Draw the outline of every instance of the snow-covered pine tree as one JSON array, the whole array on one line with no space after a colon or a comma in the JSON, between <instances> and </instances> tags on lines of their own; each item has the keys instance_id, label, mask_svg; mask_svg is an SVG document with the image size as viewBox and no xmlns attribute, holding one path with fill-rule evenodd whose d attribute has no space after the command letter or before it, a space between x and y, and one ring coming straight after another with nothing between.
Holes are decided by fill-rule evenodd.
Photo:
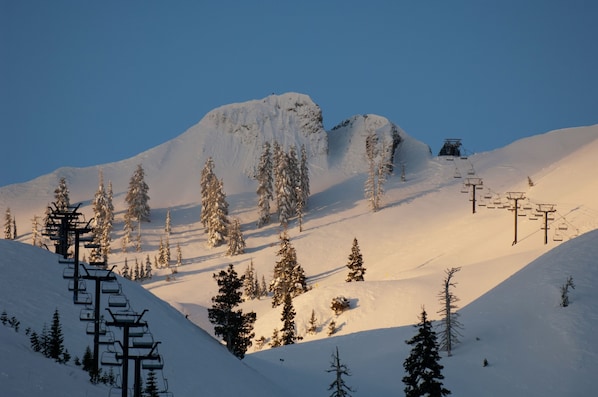
<instances>
[{"instance_id":1,"label":"snow-covered pine tree","mask_svg":"<svg viewBox=\"0 0 598 397\"><path fill-rule=\"evenodd\" d=\"M228 232L228 226L229 222L228 217L228 204L226 200L226 196L223 189L223 180L215 180L212 184L209 190L208 207L209 218L208 221L208 245L211 247L215 247L220 245L225 242Z\"/></svg>"},{"instance_id":2,"label":"snow-covered pine tree","mask_svg":"<svg viewBox=\"0 0 598 397\"><path fill-rule=\"evenodd\" d=\"M32 245L40 247L42 246L42 241L41 234L39 228L39 216L35 215L34 216L32 220Z\"/></svg>"},{"instance_id":3,"label":"snow-covered pine tree","mask_svg":"<svg viewBox=\"0 0 598 397\"><path fill-rule=\"evenodd\" d=\"M102 235L101 241L103 256L104 254L103 261L104 263L108 263L108 256L111 252L111 242L112 240L111 235L113 227L114 221L114 214L113 195L112 182L109 180L106 198L105 217L105 223Z\"/></svg>"},{"instance_id":4,"label":"snow-covered pine tree","mask_svg":"<svg viewBox=\"0 0 598 397\"><path fill-rule=\"evenodd\" d=\"M350 392L355 392L352 388L348 386L343 378L345 376L351 376L351 373L346 365L341 363L339 354L337 346L336 348L336 352L332 354L332 359L330 367L326 372L331 372L335 374L335 379L330 385L328 389L332 391L331 397L351 397Z\"/></svg>"},{"instance_id":5,"label":"snow-covered pine tree","mask_svg":"<svg viewBox=\"0 0 598 397\"><path fill-rule=\"evenodd\" d=\"M145 180L145 174L142 165L139 163L130 180L128 190L125 199L127 205L127 209L125 215L125 234L128 238L123 243L123 247L130 242L130 238L134 227L133 225L135 221L137 225L136 248L137 252L141 252L141 222L150 222L150 216L149 196L148 194L149 188Z\"/></svg>"},{"instance_id":6,"label":"snow-covered pine tree","mask_svg":"<svg viewBox=\"0 0 598 397\"><path fill-rule=\"evenodd\" d=\"M94 213L92 234L93 236L93 242L99 246L98 248L92 248L90 255L90 261L95 262L100 262L107 259L108 241L106 237L109 237L112 226L110 206L107 192L105 189L103 179L103 172L100 168L99 173L99 184L92 203L92 208Z\"/></svg>"},{"instance_id":7,"label":"snow-covered pine tree","mask_svg":"<svg viewBox=\"0 0 598 397\"><path fill-rule=\"evenodd\" d=\"M213 275L219 287L218 295L212 298L213 306L208 309L208 313L209 321L216 326L214 328L215 335L222 337L229 351L239 358L243 358L247 350L252 344L251 340L254 336L253 329L253 325L256 319L256 314L252 312L245 314L240 310L234 310L242 301L242 295L241 290L243 283L244 276L239 277L234 269L231 263L226 270L222 270L217 274Z\"/></svg>"},{"instance_id":8,"label":"snow-covered pine tree","mask_svg":"<svg viewBox=\"0 0 598 397\"><path fill-rule=\"evenodd\" d=\"M273 293L272 307L275 307L283 303L284 296L287 291L294 297L299 295L307 290L306 279L303 270L297 261L296 252L290 241L291 240L285 230L280 236L280 246L279 250L276 254L279 258L274 267L273 279L270 284L269 291Z\"/></svg>"},{"instance_id":9,"label":"snow-covered pine tree","mask_svg":"<svg viewBox=\"0 0 598 397\"><path fill-rule=\"evenodd\" d=\"M209 157L206 161L201 173L200 183L201 205L201 210L200 219L207 233L208 229L208 220L210 217L209 211L209 207L208 203L210 199L210 190L213 189L214 184L217 179L214 173L214 162L212 157Z\"/></svg>"},{"instance_id":10,"label":"snow-covered pine tree","mask_svg":"<svg viewBox=\"0 0 598 397\"><path fill-rule=\"evenodd\" d=\"M316 334L317 332L317 319L315 315L315 311L313 308L311 314L308 324L309 324L307 331L307 333L312 334Z\"/></svg>"},{"instance_id":11,"label":"snow-covered pine tree","mask_svg":"<svg viewBox=\"0 0 598 397\"><path fill-rule=\"evenodd\" d=\"M274 348L282 346L279 330L276 327L273 331L273 334L270 343L269 342L270 347Z\"/></svg>"},{"instance_id":12,"label":"snow-covered pine tree","mask_svg":"<svg viewBox=\"0 0 598 397\"><path fill-rule=\"evenodd\" d=\"M282 151L279 161L277 161L276 177L275 182L275 193L277 204L278 217L281 225L286 228L291 217L293 216L296 203L295 182L289 163L289 155L283 152Z\"/></svg>"},{"instance_id":13,"label":"snow-covered pine tree","mask_svg":"<svg viewBox=\"0 0 598 397\"><path fill-rule=\"evenodd\" d=\"M56 208L60 211L66 211L70 204L69 192L66 180L64 177L60 177L59 184L54 192L55 196L55 202Z\"/></svg>"},{"instance_id":14,"label":"snow-covered pine tree","mask_svg":"<svg viewBox=\"0 0 598 397\"><path fill-rule=\"evenodd\" d=\"M448 356L452 356L452 350L455 344L459 343L460 334L459 330L462 329L462 325L458 320L459 315L456 311L458 306L456 304L459 300L450 289L457 284L453 281L453 277L457 272L461 270L461 267L454 267L445 270L446 276L443 281L443 286L438 295L441 308L437 313L442 317L438 324L439 328L438 334L439 342L439 349L447 352Z\"/></svg>"},{"instance_id":15,"label":"snow-covered pine tree","mask_svg":"<svg viewBox=\"0 0 598 397\"><path fill-rule=\"evenodd\" d=\"M297 339L297 335L295 321L296 312L293 306L291 294L288 292L284 295L283 302L283 307L281 316L281 320L283 324L281 331L281 341L283 345L287 345L294 344Z\"/></svg>"},{"instance_id":16,"label":"snow-covered pine tree","mask_svg":"<svg viewBox=\"0 0 598 397\"><path fill-rule=\"evenodd\" d=\"M163 237L160 237L160 239L158 251L158 264L159 268L161 268L165 267L166 261L166 256L164 244L163 239Z\"/></svg>"},{"instance_id":17,"label":"snow-covered pine tree","mask_svg":"<svg viewBox=\"0 0 598 397\"><path fill-rule=\"evenodd\" d=\"M227 255L232 256L243 254L245 249L246 245L243 235L241 231L240 221L238 219L234 219L230 224L228 232L228 244Z\"/></svg>"},{"instance_id":18,"label":"snow-covered pine tree","mask_svg":"<svg viewBox=\"0 0 598 397\"><path fill-rule=\"evenodd\" d=\"M12 228L13 223L10 208L7 208L5 212L4 234L4 238L10 241L13 237Z\"/></svg>"},{"instance_id":19,"label":"snow-covered pine tree","mask_svg":"<svg viewBox=\"0 0 598 397\"><path fill-rule=\"evenodd\" d=\"M289 201L291 210L290 216L295 216L297 207L298 199L298 191L301 187L301 176L300 165L297 152L295 145L291 145L288 152L288 172L290 177L290 181L289 192L290 197Z\"/></svg>"},{"instance_id":20,"label":"snow-covered pine tree","mask_svg":"<svg viewBox=\"0 0 598 397\"><path fill-rule=\"evenodd\" d=\"M305 211L308 206L308 199L310 195L310 184L308 163L307 152L305 146L306 145L302 145L301 150L300 173L300 186L301 196L302 210Z\"/></svg>"},{"instance_id":21,"label":"snow-covered pine tree","mask_svg":"<svg viewBox=\"0 0 598 397\"><path fill-rule=\"evenodd\" d=\"M177 255L176 266L177 268L181 266L183 261L183 259L181 247L179 243L177 243Z\"/></svg>"},{"instance_id":22,"label":"snow-covered pine tree","mask_svg":"<svg viewBox=\"0 0 598 397\"><path fill-rule=\"evenodd\" d=\"M132 279L137 281L140 280L140 269L139 264L137 258L135 258L135 265L134 267Z\"/></svg>"},{"instance_id":23,"label":"snow-covered pine tree","mask_svg":"<svg viewBox=\"0 0 598 397\"><path fill-rule=\"evenodd\" d=\"M363 260L358 243L357 238L354 238L350 256L349 257L347 266L349 270L346 281L348 282L357 281L364 281L364 275L366 270L363 265Z\"/></svg>"},{"instance_id":24,"label":"snow-covered pine tree","mask_svg":"<svg viewBox=\"0 0 598 397\"><path fill-rule=\"evenodd\" d=\"M152 267L150 258L149 254L147 254L145 262L145 276L147 279L151 279L152 277Z\"/></svg>"},{"instance_id":25,"label":"snow-covered pine tree","mask_svg":"<svg viewBox=\"0 0 598 397\"><path fill-rule=\"evenodd\" d=\"M123 267L121 273L122 277L127 279L131 280L131 276L127 258L125 258Z\"/></svg>"},{"instance_id":26,"label":"snow-covered pine tree","mask_svg":"<svg viewBox=\"0 0 598 397\"><path fill-rule=\"evenodd\" d=\"M251 260L245 271L244 276L243 284L244 296L250 299L255 299L258 292L255 287L256 286L255 281L255 271L254 267L253 260Z\"/></svg>"},{"instance_id":27,"label":"snow-covered pine tree","mask_svg":"<svg viewBox=\"0 0 598 397\"><path fill-rule=\"evenodd\" d=\"M139 280L145 280L146 278L145 269L145 265L142 263L140 263L139 266ZM136 261L137 263L137 258Z\"/></svg>"},{"instance_id":28,"label":"snow-covered pine tree","mask_svg":"<svg viewBox=\"0 0 598 397\"><path fill-rule=\"evenodd\" d=\"M165 227L165 232L167 236L169 236L171 232L172 227L171 226L171 214L170 209L168 209L166 214Z\"/></svg>"},{"instance_id":29,"label":"snow-covered pine tree","mask_svg":"<svg viewBox=\"0 0 598 397\"><path fill-rule=\"evenodd\" d=\"M165 266L170 266L171 260L171 253L169 239L169 235L167 234L165 239L164 248L164 252Z\"/></svg>"},{"instance_id":30,"label":"snow-covered pine tree","mask_svg":"<svg viewBox=\"0 0 598 397\"><path fill-rule=\"evenodd\" d=\"M368 164L368 173L364 188L365 188L365 195L370 204L371 209L375 212L379 209L379 202L377 182L376 162L376 158L378 154L377 146L378 140L377 136L374 131L368 129L366 140L366 153Z\"/></svg>"},{"instance_id":31,"label":"snow-covered pine tree","mask_svg":"<svg viewBox=\"0 0 598 397\"><path fill-rule=\"evenodd\" d=\"M257 170L256 177L258 184L257 192L258 198L258 219L257 226L262 227L270 222L270 202L273 198L273 168L270 143L265 141L262 148L262 152Z\"/></svg>"},{"instance_id":32,"label":"snow-covered pine tree","mask_svg":"<svg viewBox=\"0 0 598 397\"><path fill-rule=\"evenodd\" d=\"M262 275L260 287L259 289L260 293L260 297L267 297L268 295L268 287L265 280L265 276Z\"/></svg>"},{"instance_id":33,"label":"snow-covered pine tree","mask_svg":"<svg viewBox=\"0 0 598 397\"><path fill-rule=\"evenodd\" d=\"M13 215L12 221L13 225L12 230L12 239L15 240L18 238L17 225L16 221L16 217L14 216Z\"/></svg>"},{"instance_id":34,"label":"snow-covered pine tree","mask_svg":"<svg viewBox=\"0 0 598 397\"><path fill-rule=\"evenodd\" d=\"M334 319L332 319L329 324L328 326L327 335L330 336L331 336L337 332L338 330L336 326L336 323Z\"/></svg>"},{"instance_id":35,"label":"snow-covered pine tree","mask_svg":"<svg viewBox=\"0 0 598 397\"><path fill-rule=\"evenodd\" d=\"M404 389L406 397L418 397L422 396L431 397L442 397L452 393L444 387L441 381L444 377L441 372L444 367L439 363L440 358L436 336L431 324L427 317L426 311L422 307L422 312L420 318L420 323L417 324L418 332L415 336L405 343L412 346L411 354L404 361L403 366L407 375L403 377Z\"/></svg>"}]
</instances>

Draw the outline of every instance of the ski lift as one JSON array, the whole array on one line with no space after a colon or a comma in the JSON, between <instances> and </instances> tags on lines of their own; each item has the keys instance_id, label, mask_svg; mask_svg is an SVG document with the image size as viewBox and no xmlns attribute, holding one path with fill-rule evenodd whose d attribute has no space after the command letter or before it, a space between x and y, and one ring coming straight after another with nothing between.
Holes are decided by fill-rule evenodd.
<instances>
[{"instance_id":1,"label":"ski lift","mask_svg":"<svg viewBox=\"0 0 598 397\"><path fill-rule=\"evenodd\" d=\"M455 166L454 178L462 178L461 174L458 168L456 167Z\"/></svg>"},{"instance_id":2,"label":"ski lift","mask_svg":"<svg viewBox=\"0 0 598 397\"><path fill-rule=\"evenodd\" d=\"M89 335L95 335L95 322L88 322L86 329L86 334ZM105 321L100 321L99 328L99 335L105 335L107 331L106 325Z\"/></svg>"},{"instance_id":3,"label":"ski lift","mask_svg":"<svg viewBox=\"0 0 598 397\"><path fill-rule=\"evenodd\" d=\"M86 292L79 292L75 298L74 296L74 304L83 305L91 305L92 303L92 298L90 294Z\"/></svg>"},{"instance_id":4,"label":"ski lift","mask_svg":"<svg viewBox=\"0 0 598 397\"><path fill-rule=\"evenodd\" d=\"M111 307L120 307L118 308L127 307L128 305L128 301L126 297L126 296L119 294L114 294L109 296L108 301L108 306Z\"/></svg>"},{"instance_id":5,"label":"ski lift","mask_svg":"<svg viewBox=\"0 0 598 397\"><path fill-rule=\"evenodd\" d=\"M94 321L95 313L94 308L92 307L86 307L81 309L80 314L80 321Z\"/></svg>"},{"instance_id":6,"label":"ski lift","mask_svg":"<svg viewBox=\"0 0 598 397\"><path fill-rule=\"evenodd\" d=\"M563 237L560 233L556 232L555 233L553 237L553 241L558 242L563 241Z\"/></svg>"},{"instance_id":7,"label":"ski lift","mask_svg":"<svg viewBox=\"0 0 598 397\"><path fill-rule=\"evenodd\" d=\"M111 294L119 294L121 291L121 286L119 282L115 280L116 281L104 281L102 284L102 290L101 288L102 293Z\"/></svg>"},{"instance_id":8,"label":"ski lift","mask_svg":"<svg viewBox=\"0 0 598 397\"><path fill-rule=\"evenodd\" d=\"M558 230L560 230L564 231L568 230L568 227L566 223L565 222L561 222L558 226Z\"/></svg>"},{"instance_id":9,"label":"ski lift","mask_svg":"<svg viewBox=\"0 0 598 397\"><path fill-rule=\"evenodd\" d=\"M102 335L99 335L98 343L101 345L114 345L115 341L114 333L111 331L106 331L106 333Z\"/></svg>"},{"instance_id":10,"label":"ski lift","mask_svg":"<svg viewBox=\"0 0 598 397\"><path fill-rule=\"evenodd\" d=\"M149 361L144 360L142 363L142 369L149 370L162 370L164 366L164 363L162 358L161 355L158 355L154 357L156 358Z\"/></svg>"},{"instance_id":11,"label":"ski lift","mask_svg":"<svg viewBox=\"0 0 598 397\"><path fill-rule=\"evenodd\" d=\"M471 165L467 172L468 175L475 175L475 170L472 164Z\"/></svg>"},{"instance_id":12,"label":"ski lift","mask_svg":"<svg viewBox=\"0 0 598 397\"><path fill-rule=\"evenodd\" d=\"M463 193L468 193L469 191L469 189L467 185L463 184L461 189L460 192Z\"/></svg>"},{"instance_id":13,"label":"ski lift","mask_svg":"<svg viewBox=\"0 0 598 397\"><path fill-rule=\"evenodd\" d=\"M63 271L63 278L66 279L73 279L74 277L74 267L68 266Z\"/></svg>"},{"instance_id":14,"label":"ski lift","mask_svg":"<svg viewBox=\"0 0 598 397\"><path fill-rule=\"evenodd\" d=\"M122 366L122 361L118 354L114 351L110 351L108 350L103 352L101 356L100 363L104 366Z\"/></svg>"},{"instance_id":15,"label":"ski lift","mask_svg":"<svg viewBox=\"0 0 598 397\"><path fill-rule=\"evenodd\" d=\"M86 291L86 285L85 280L78 280L78 286L77 290L80 291ZM75 289L75 282L74 277L71 279L69 279L68 286L68 290L70 291L74 291Z\"/></svg>"},{"instance_id":16,"label":"ski lift","mask_svg":"<svg viewBox=\"0 0 598 397\"><path fill-rule=\"evenodd\" d=\"M131 344L133 348L152 348L154 347L156 343L153 338L152 334L150 332L146 332L140 336L132 338L132 342Z\"/></svg>"}]
</instances>

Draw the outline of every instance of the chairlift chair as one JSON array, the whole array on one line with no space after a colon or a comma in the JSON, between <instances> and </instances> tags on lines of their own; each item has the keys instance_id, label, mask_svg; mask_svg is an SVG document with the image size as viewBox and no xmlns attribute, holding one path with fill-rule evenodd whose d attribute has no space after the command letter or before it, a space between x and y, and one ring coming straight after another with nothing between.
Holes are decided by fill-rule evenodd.
<instances>
[{"instance_id":1,"label":"chairlift chair","mask_svg":"<svg viewBox=\"0 0 598 397\"><path fill-rule=\"evenodd\" d=\"M563 237L560 233L556 232L555 233L553 237L553 241L558 242L563 241Z\"/></svg>"},{"instance_id":2,"label":"chairlift chair","mask_svg":"<svg viewBox=\"0 0 598 397\"><path fill-rule=\"evenodd\" d=\"M132 340L131 346L134 348L151 348L155 346L155 342L154 341L153 336L150 332L146 332L142 335L137 337L133 337Z\"/></svg>"},{"instance_id":3,"label":"chairlift chair","mask_svg":"<svg viewBox=\"0 0 598 397\"><path fill-rule=\"evenodd\" d=\"M83 305L91 305L92 303L92 298L90 294L86 292L79 292L76 298L74 298L74 304Z\"/></svg>"},{"instance_id":4,"label":"chairlift chair","mask_svg":"<svg viewBox=\"0 0 598 397\"><path fill-rule=\"evenodd\" d=\"M111 331L106 331L106 333L102 335L99 335L99 338L98 343L101 345L114 345L115 341L115 337L113 332Z\"/></svg>"},{"instance_id":5,"label":"chairlift chair","mask_svg":"<svg viewBox=\"0 0 598 397\"><path fill-rule=\"evenodd\" d=\"M93 307L85 307L80 310L80 321L94 321L95 311Z\"/></svg>"},{"instance_id":6,"label":"chairlift chair","mask_svg":"<svg viewBox=\"0 0 598 397\"><path fill-rule=\"evenodd\" d=\"M111 307L117 307L121 308L129 306L128 305L128 301L126 297L126 296L119 294L113 294L108 297L108 306Z\"/></svg>"},{"instance_id":7,"label":"chairlift chair","mask_svg":"<svg viewBox=\"0 0 598 397\"><path fill-rule=\"evenodd\" d=\"M121 291L121 286L119 282L115 280L116 281L104 281L102 284L101 291L102 293L111 294L119 294Z\"/></svg>"},{"instance_id":8,"label":"chairlift chair","mask_svg":"<svg viewBox=\"0 0 598 397\"><path fill-rule=\"evenodd\" d=\"M454 178L462 178L461 174L458 168L456 167L455 169Z\"/></svg>"},{"instance_id":9,"label":"chairlift chair","mask_svg":"<svg viewBox=\"0 0 598 397\"><path fill-rule=\"evenodd\" d=\"M80 291L86 291L86 285L85 280L83 280L79 279L77 285L78 283L78 287L77 290ZM68 286L68 290L70 291L74 291L75 289L75 282L74 277L71 279L69 279Z\"/></svg>"},{"instance_id":10,"label":"chairlift chair","mask_svg":"<svg viewBox=\"0 0 598 397\"><path fill-rule=\"evenodd\" d=\"M100 361L101 365L106 366L118 366L118 367L122 366L122 360L119 358L117 353L112 351L107 350L102 353Z\"/></svg>"},{"instance_id":11,"label":"chairlift chair","mask_svg":"<svg viewBox=\"0 0 598 397\"><path fill-rule=\"evenodd\" d=\"M560 230L564 231L568 230L568 227L566 223L563 222L558 225L558 230Z\"/></svg>"},{"instance_id":12,"label":"chairlift chair","mask_svg":"<svg viewBox=\"0 0 598 397\"><path fill-rule=\"evenodd\" d=\"M63 278L66 279L73 279L74 277L74 267L66 267L63 271Z\"/></svg>"},{"instance_id":13,"label":"chairlift chair","mask_svg":"<svg viewBox=\"0 0 598 397\"><path fill-rule=\"evenodd\" d=\"M95 322L89 322L86 327L86 334L91 335L95 335ZM106 324L105 321L100 321L99 328L99 335L105 335L107 332Z\"/></svg>"}]
</instances>

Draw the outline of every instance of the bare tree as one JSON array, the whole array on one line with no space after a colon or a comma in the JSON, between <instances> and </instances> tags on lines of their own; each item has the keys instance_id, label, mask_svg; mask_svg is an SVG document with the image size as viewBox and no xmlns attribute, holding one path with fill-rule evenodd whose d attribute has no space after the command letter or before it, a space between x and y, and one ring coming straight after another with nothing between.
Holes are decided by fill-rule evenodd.
<instances>
[{"instance_id":1,"label":"bare tree","mask_svg":"<svg viewBox=\"0 0 598 397\"><path fill-rule=\"evenodd\" d=\"M459 314L455 311L457 308L456 303L460 300L451 292L451 287L457 286L453 279L454 274L461 270L461 267L454 267L445 270L446 277L443 282L443 288L438 294L440 303L442 308L437 313L441 315L441 319L439 324L440 328L438 333L440 350L446 350L449 357L451 356L453 346L459 342L460 330L462 326L458 319Z\"/></svg>"}]
</instances>

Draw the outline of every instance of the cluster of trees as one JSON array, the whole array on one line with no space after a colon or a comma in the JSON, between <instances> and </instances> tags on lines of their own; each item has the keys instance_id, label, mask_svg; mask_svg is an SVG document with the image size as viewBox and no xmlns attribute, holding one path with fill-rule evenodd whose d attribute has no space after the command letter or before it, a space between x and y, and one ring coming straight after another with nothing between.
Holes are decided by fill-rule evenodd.
<instances>
[{"instance_id":1,"label":"cluster of trees","mask_svg":"<svg viewBox=\"0 0 598 397\"><path fill-rule=\"evenodd\" d=\"M286 227L292 217L297 216L301 227L303 213L306 208L310 191L309 174L306 150L304 144L301 148L300 160L295 146L291 146L286 153L276 140L272 146L267 141L263 145L262 152L256 173L258 202L258 227L268 224L271 219L270 200L275 200L277 208L277 215L281 226Z\"/></svg>"},{"instance_id":2,"label":"cluster of trees","mask_svg":"<svg viewBox=\"0 0 598 397\"><path fill-rule=\"evenodd\" d=\"M33 331L28 330L32 349L37 352L41 352L46 357L54 359L57 363L67 363L70 359L70 355L64 344L64 339L62 330L62 326L60 322L60 316L57 308L53 313L52 322L49 329L45 323L40 334Z\"/></svg>"},{"instance_id":3,"label":"cluster of trees","mask_svg":"<svg viewBox=\"0 0 598 397\"><path fill-rule=\"evenodd\" d=\"M131 242L132 234L136 226L137 230L135 246L137 252L141 252L141 223L150 221L149 191L149 187L145 181L145 172L141 164L138 164L136 169L130 180L128 190L125 199L127 205L127 209L124 218L124 235L122 243L123 252L126 252L128 246Z\"/></svg>"},{"instance_id":4,"label":"cluster of trees","mask_svg":"<svg viewBox=\"0 0 598 397\"><path fill-rule=\"evenodd\" d=\"M377 134L372 130L368 129L366 140L366 153L368 164L368 172L364 187L366 199L369 201L371 209L375 212L379 210L381 206L381 199L384 193L384 186L388 177L392 171L392 165L388 160L388 153L392 151L392 145L380 145Z\"/></svg>"},{"instance_id":5,"label":"cluster of trees","mask_svg":"<svg viewBox=\"0 0 598 397\"><path fill-rule=\"evenodd\" d=\"M121 276L129 280L136 281L141 281L153 278L152 277L152 265L148 254L144 264L140 264L136 258L135 261L135 265L131 268L129 267L127 258L125 258L124 264L121 270Z\"/></svg>"}]
</instances>

